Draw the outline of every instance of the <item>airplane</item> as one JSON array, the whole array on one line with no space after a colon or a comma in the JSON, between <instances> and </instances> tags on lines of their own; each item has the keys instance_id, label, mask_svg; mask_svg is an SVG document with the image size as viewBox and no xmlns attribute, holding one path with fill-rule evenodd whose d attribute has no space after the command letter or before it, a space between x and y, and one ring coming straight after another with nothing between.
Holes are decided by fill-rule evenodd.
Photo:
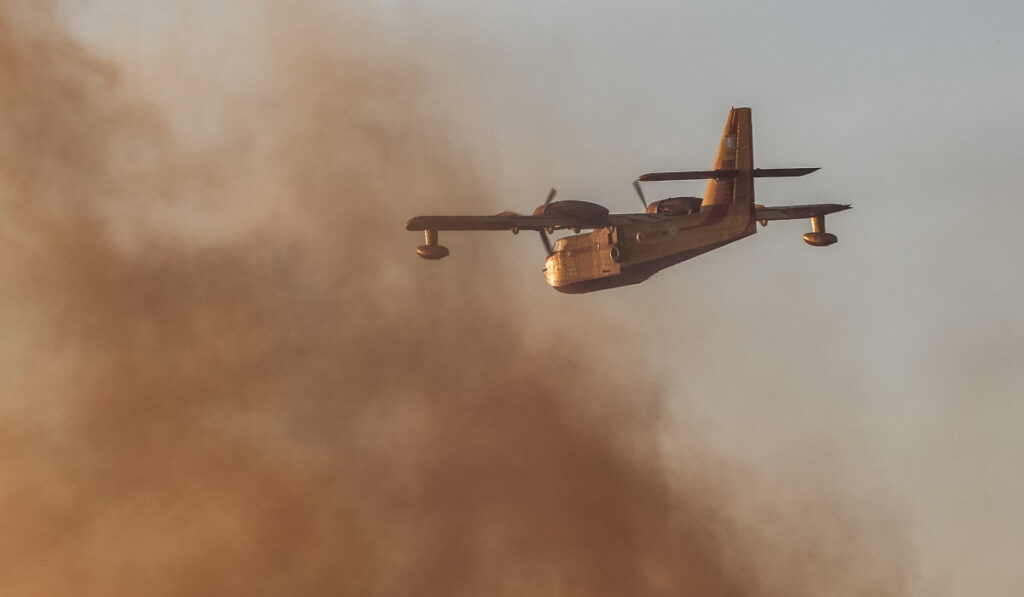
<instances>
[{"instance_id":1,"label":"airplane","mask_svg":"<svg viewBox=\"0 0 1024 597\"><path fill-rule=\"evenodd\" d=\"M607 208L589 201L573 200L553 201L556 191L552 189L545 202L529 216L507 211L491 216L416 216L407 222L406 230L425 232L425 244L418 247L417 252L423 259L436 260L449 256L449 249L438 244L438 231L507 230L517 235L520 230L538 230L548 255L543 272L548 284L560 292L572 294L584 293L641 283L661 270L756 233L756 221L765 227L770 220L810 219L812 231L803 235L804 242L817 248L837 243L837 236L825 231L825 216L852 207L840 204L821 204L769 207L754 203L754 179L764 177L798 177L814 172L819 168L754 169L753 164L752 121L749 106L730 109L712 169L703 171L660 172L641 175L633 184L645 208L645 213L610 214ZM708 179L703 197L671 197L647 204L640 182ZM553 246L547 236L555 230L570 230L576 234L557 239Z\"/></svg>"}]
</instances>

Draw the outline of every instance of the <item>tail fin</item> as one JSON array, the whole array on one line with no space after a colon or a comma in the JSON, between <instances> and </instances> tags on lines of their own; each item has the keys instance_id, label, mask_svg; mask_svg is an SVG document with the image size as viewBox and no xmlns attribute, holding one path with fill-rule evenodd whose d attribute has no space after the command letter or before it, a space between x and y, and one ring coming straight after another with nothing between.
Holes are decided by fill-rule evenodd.
<instances>
[{"instance_id":1,"label":"tail fin","mask_svg":"<svg viewBox=\"0 0 1024 597\"><path fill-rule=\"evenodd\" d=\"M747 107L730 109L714 164L713 170L735 170L736 176L728 178L714 178L709 180L702 202L703 206L726 203L745 203L752 204L754 199L753 180L753 161L751 109Z\"/></svg>"}]
</instances>

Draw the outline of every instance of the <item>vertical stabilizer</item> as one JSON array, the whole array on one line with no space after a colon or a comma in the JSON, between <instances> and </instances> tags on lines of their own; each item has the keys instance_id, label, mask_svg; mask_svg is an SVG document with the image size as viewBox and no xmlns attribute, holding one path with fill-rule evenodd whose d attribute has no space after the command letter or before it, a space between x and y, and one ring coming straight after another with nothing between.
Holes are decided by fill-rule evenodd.
<instances>
[{"instance_id":1,"label":"vertical stabilizer","mask_svg":"<svg viewBox=\"0 0 1024 597\"><path fill-rule=\"evenodd\" d=\"M713 178L708 181L702 204L703 206L727 203L753 203L754 198L753 185L753 161L751 109L747 107L731 109L727 119L714 164L713 169L735 171L735 177Z\"/></svg>"}]
</instances>

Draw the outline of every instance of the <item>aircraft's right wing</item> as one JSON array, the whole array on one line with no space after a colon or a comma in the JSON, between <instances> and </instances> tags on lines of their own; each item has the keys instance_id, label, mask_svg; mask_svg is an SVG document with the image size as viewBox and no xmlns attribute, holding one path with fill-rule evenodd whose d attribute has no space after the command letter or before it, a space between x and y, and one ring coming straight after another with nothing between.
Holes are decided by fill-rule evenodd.
<instances>
[{"instance_id":1,"label":"aircraft's right wing","mask_svg":"<svg viewBox=\"0 0 1024 597\"><path fill-rule=\"evenodd\" d=\"M814 204L808 205L770 207L757 206L755 210L755 220L782 220L811 218L849 209L851 205L835 204Z\"/></svg>"}]
</instances>

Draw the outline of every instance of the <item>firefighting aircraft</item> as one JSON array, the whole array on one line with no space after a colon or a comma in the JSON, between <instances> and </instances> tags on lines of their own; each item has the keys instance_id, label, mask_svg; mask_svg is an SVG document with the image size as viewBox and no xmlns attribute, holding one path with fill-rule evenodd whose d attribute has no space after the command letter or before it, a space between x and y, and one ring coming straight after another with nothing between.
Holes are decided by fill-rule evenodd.
<instances>
[{"instance_id":1,"label":"firefighting aircraft","mask_svg":"<svg viewBox=\"0 0 1024 597\"><path fill-rule=\"evenodd\" d=\"M611 214L607 208L591 202L576 200L554 201L554 188L545 202L529 216L506 212L491 216L418 216L407 221L407 231L424 231L426 242L416 250L423 259L434 260L449 256L449 249L438 244L438 230L507 230L516 235L520 230L538 230L548 254L544 270L547 283L560 292L583 293L639 283L661 270L755 233L757 221L765 226L769 220L811 219L812 231L802 236L811 246L822 247L837 243L837 237L825 231L825 215L847 209L849 205L831 204L767 207L754 203L754 178L804 176L819 168L754 169L753 161L751 110L747 106L730 110L712 170L652 173L641 175L634 185L645 208L645 213ZM703 197L672 197L647 204L638 182L709 179ZM558 239L553 246L547 236L555 230L571 230L576 234Z\"/></svg>"}]
</instances>

